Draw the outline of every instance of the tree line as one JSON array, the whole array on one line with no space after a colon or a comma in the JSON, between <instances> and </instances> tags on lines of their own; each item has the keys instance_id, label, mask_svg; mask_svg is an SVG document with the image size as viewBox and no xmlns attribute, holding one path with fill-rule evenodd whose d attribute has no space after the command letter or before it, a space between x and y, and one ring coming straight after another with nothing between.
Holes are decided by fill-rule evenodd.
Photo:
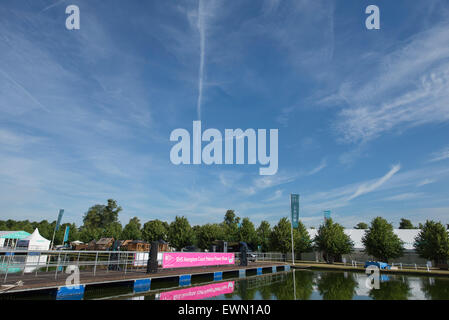
<instances>
[{"instance_id":1,"label":"tree line","mask_svg":"<svg viewBox=\"0 0 449 320\"><path fill-rule=\"evenodd\" d=\"M404 247L404 243L394 232L393 225L385 219L381 217L376 217L371 222L370 226L367 226L366 231L362 238L362 242L364 247L364 252L379 261L387 262L392 259L403 257L405 251ZM420 226L420 232L414 240L413 246L420 257L440 263L446 263L449 256L449 233L445 226L440 222L436 222L428 219L424 224ZM341 256L345 254L349 254L354 251L354 244L349 236L345 234L343 226L333 222L332 219L328 219L319 229L317 235L314 240L315 247L323 253L325 259L329 262L341 260Z\"/></svg>"},{"instance_id":2,"label":"tree line","mask_svg":"<svg viewBox=\"0 0 449 320\"><path fill-rule=\"evenodd\" d=\"M170 223L156 219L142 224L138 218L134 217L123 227L117 218L122 209L115 200L109 199L105 205L98 204L90 207L83 217L83 225L78 227L73 223L62 224L55 236L55 244L62 244L65 227L70 225L69 241L79 240L87 242L105 237L124 240L165 241L178 250L193 245L203 250L209 249L215 240L222 240L230 242L237 242L244 241L254 250L268 251L287 253L291 252L291 223L286 217L280 219L272 228L268 221L262 221L257 228L248 218L241 218L237 216L234 210L227 210L221 223L211 223L191 226L187 218L183 216L176 216L174 221ZM342 255L354 252L354 245L349 236L344 233L344 227L328 218L318 229L316 236L312 239L303 223L299 222L298 227L293 229L293 242L295 253L298 254L319 250L328 262L340 261ZM371 225L360 223L355 228L367 230L362 240L365 252L381 261L386 261L401 257L404 253L404 244L393 231L393 225L379 216L371 221ZM427 221L424 225L419 226L421 230L414 243L414 247L421 257L439 262L446 261L449 257L449 233L441 222ZM0 230L23 230L31 233L37 227L41 235L50 240L57 221L49 222L45 220L40 222L18 221L10 220L0 221ZM414 228L410 221L402 218L400 225L401 229L409 229Z\"/></svg>"}]
</instances>

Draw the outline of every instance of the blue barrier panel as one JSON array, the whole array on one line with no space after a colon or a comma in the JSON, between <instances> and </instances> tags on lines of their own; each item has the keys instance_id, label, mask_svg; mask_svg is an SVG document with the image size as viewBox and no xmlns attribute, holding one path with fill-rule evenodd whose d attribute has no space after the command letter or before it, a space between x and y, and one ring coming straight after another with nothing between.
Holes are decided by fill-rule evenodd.
<instances>
[{"instance_id":1,"label":"blue barrier panel","mask_svg":"<svg viewBox=\"0 0 449 320\"><path fill-rule=\"evenodd\" d=\"M214 272L214 281L218 281L223 279L223 272L221 271L217 271L219 272Z\"/></svg>"},{"instance_id":2,"label":"blue barrier panel","mask_svg":"<svg viewBox=\"0 0 449 320\"><path fill-rule=\"evenodd\" d=\"M276 273L277 271L277 267L276 266L272 266L272 273Z\"/></svg>"},{"instance_id":3,"label":"blue barrier panel","mask_svg":"<svg viewBox=\"0 0 449 320\"><path fill-rule=\"evenodd\" d=\"M180 275L179 278L179 285L182 286L190 285L191 283L191 275L189 274L187 275Z\"/></svg>"},{"instance_id":4,"label":"blue barrier panel","mask_svg":"<svg viewBox=\"0 0 449 320\"><path fill-rule=\"evenodd\" d=\"M263 268L259 267L257 269L257 275L261 275L262 273L262 269Z\"/></svg>"},{"instance_id":5,"label":"blue barrier panel","mask_svg":"<svg viewBox=\"0 0 449 320\"><path fill-rule=\"evenodd\" d=\"M56 294L56 300L82 300L82 299L84 295L85 287L84 285L76 285L72 286L69 286L59 287Z\"/></svg>"},{"instance_id":6,"label":"blue barrier panel","mask_svg":"<svg viewBox=\"0 0 449 320\"><path fill-rule=\"evenodd\" d=\"M290 271L290 265L285 265L284 270L286 271Z\"/></svg>"},{"instance_id":7,"label":"blue barrier panel","mask_svg":"<svg viewBox=\"0 0 449 320\"><path fill-rule=\"evenodd\" d=\"M246 277L246 269L239 269L239 277L242 278Z\"/></svg>"},{"instance_id":8,"label":"blue barrier panel","mask_svg":"<svg viewBox=\"0 0 449 320\"><path fill-rule=\"evenodd\" d=\"M134 282L134 292L137 293L146 292L150 290L151 286L151 279L149 278L145 279L136 279Z\"/></svg>"},{"instance_id":9,"label":"blue barrier panel","mask_svg":"<svg viewBox=\"0 0 449 320\"><path fill-rule=\"evenodd\" d=\"M390 280L390 277L388 275L382 274L380 276L380 281L382 282L386 282Z\"/></svg>"}]
</instances>

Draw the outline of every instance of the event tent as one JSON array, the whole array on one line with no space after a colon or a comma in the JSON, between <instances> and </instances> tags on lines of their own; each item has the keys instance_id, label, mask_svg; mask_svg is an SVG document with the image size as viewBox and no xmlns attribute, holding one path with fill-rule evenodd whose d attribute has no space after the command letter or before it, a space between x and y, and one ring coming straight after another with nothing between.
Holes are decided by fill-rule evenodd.
<instances>
[{"instance_id":1,"label":"event tent","mask_svg":"<svg viewBox=\"0 0 449 320\"><path fill-rule=\"evenodd\" d=\"M38 229L36 228L34 232L32 234L18 242L17 247L18 249L37 250L49 250L50 244L51 241L46 239L40 235Z\"/></svg>"}]
</instances>

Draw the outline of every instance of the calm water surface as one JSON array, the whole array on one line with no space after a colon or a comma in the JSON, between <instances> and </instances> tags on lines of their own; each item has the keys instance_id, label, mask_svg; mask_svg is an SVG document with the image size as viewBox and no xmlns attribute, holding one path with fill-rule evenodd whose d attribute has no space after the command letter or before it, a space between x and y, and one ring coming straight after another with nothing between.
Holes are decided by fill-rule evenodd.
<instances>
[{"instance_id":1,"label":"calm water surface","mask_svg":"<svg viewBox=\"0 0 449 320\"><path fill-rule=\"evenodd\" d=\"M200 284L185 288L175 288L156 293L138 294L131 297L120 297L124 299L136 299L140 300L147 299L172 300L214 299L225 300L229 299L236 300L243 299L250 300L273 299L290 300L294 299L299 300L401 300L415 299L424 300L449 300L449 278L441 277L409 276L398 275L390 276L382 275L379 289L369 289L366 285L367 275L353 272L296 270L289 272L284 272L240 279L232 279L214 283Z\"/></svg>"}]
</instances>

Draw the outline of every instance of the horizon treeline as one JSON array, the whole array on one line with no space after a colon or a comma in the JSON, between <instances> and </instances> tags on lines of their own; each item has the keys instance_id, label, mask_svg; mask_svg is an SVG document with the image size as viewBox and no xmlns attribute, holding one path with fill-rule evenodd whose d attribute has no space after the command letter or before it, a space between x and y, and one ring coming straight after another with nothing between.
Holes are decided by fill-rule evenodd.
<instances>
[{"instance_id":1,"label":"horizon treeline","mask_svg":"<svg viewBox=\"0 0 449 320\"><path fill-rule=\"evenodd\" d=\"M191 226L187 218L183 216L178 216L170 223L156 219L143 223L136 217L131 218L124 228L117 218L122 209L114 199L108 199L106 205L97 204L89 208L83 216L83 223L79 228L73 223L62 223L55 235L55 245L62 244L64 233L66 226L70 226L69 241L80 240L85 243L102 238L113 238L117 240L143 240L148 242L160 240L167 241L170 245L178 250L187 246L193 245L203 250L209 249L213 241L220 240L231 242L245 241L254 251L259 250L264 252L273 251L286 253L291 251L291 224L287 217L282 217L276 225L271 226L268 221L262 221L257 227L246 217L242 219L236 215L235 210L227 210L222 222ZM318 249L325 254L325 258L331 261L339 260L342 254L347 254L353 252L353 245L348 237L344 233L344 227L328 219L319 227L316 238L311 239L304 224L300 221L298 227L293 230L295 254L310 252L314 248ZM373 219L370 226L363 222L356 225L355 229L367 229L367 234L364 239L365 251L371 255L386 260L403 255L403 245L393 233L393 225L380 217ZM0 230L9 231L23 230L32 233L36 227L42 236L51 240L56 223L43 220L39 222L8 220L0 220ZM442 238L447 238L447 231L441 222L426 221L425 225L419 224L421 240L415 243L415 249L430 258L429 247L424 244L428 241L422 237L431 237L437 229ZM399 229L417 229L410 220L401 219ZM383 232L375 231L382 239L370 238L374 228ZM438 254L438 261L447 255ZM384 255L387 246L391 252ZM443 246L444 253L449 250ZM434 231L429 232L429 228Z\"/></svg>"}]
</instances>

